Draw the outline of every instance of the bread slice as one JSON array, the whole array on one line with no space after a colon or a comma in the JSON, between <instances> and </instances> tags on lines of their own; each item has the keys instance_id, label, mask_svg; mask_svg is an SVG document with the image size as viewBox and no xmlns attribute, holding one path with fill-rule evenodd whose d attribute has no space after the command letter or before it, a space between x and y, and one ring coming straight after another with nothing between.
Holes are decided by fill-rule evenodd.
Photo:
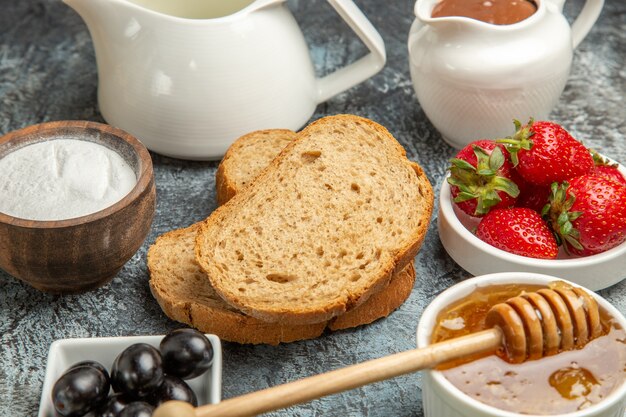
<instances>
[{"instance_id":1,"label":"bread slice","mask_svg":"<svg viewBox=\"0 0 626 417\"><path fill-rule=\"evenodd\" d=\"M287 324L308 324L324 322L356 307L388 285L391 277L412 261L424 239L433 208L432 188L421 168L407 159L403 148L385 128L367 119L349 115L325 117L304 129L251 184L218 209L203 223L196 240L196 259L220 297L239 310L263 321Z\"/></svg>"},{"instance_id":2,"label":"bread slice","mask_svg":"<svg viewBox=\"0 0 626 417\"><path fill-rule=\"evenodd\" d=\"M319 337L327 327L332 330L349 328L368 323L388 315L402 304L410 294L415 280L415 274L412 262L391 280L390 285L357 308L330 321L307 325L293 325L262 322L231 307L220 298L212 287L208 279L195 260L194 247L196 234L201 224L197 223L187 228L169 232L159 237L148 251L148 266L150 273L150 287L152 293L167 316L174 320L187 324L204 332L215 334L224 340L246 344L275 344Z\"/></svg>"},{"instance_id":3,"label":"bread slice","mask_svg":"<svg viewBox=\"0 0 626 417\"><path fill-rule=\"evenodd\" d=\"M284 148L288 143L298 137L295 132L283 129L274 129L251 132L239 138L229 147L216 172L217 201L221 205L225 203L254 180ZM328 327L332 330L349 328L369 323L379 318L388 316L394 310L399 307L410 294L415 280L414 274L408 274L406 268L398 274L393 276L389 286L374 295L368 300L356 308L331 320Z\"/></svg>"},{"instance_id":4,"label":"bread slice","mask_svg":"<svg viewBox=\"0 0 626 417\"><path fill-rule=\"evenodd\" d=\"M356 308L329 321L310 325L285 325L263 322L246 315L230 306L219 297L195 261L193 247L199 223L184 229L173 231L160 236L148 252L148 265L151 277L150 284L151 291L168 317L206 332L216 334L224 340L242 343L254 343L275 344L318 337L323 333L324 329L337 330L360 326L387 316L396 309L408 298L414 285L415 275L412 263L393 277L387 287ZM217 171L216 178L218 200L221 205L252 181L290 141L296 137L295 133L288 130L277 129L253 132L238 139L228 150Z\"/></svg>"},{"instance_id":5,"label":"bread slice","mask_svg":"<svg viewBox=\"0 0 626 417\"><path fill-rule=\"evenodd\" d=\"M246 187L272 161L289 142L296 138L297 134L291 130L281 129L271 129L252 132L239 138L229 147L216 172L216 183L217 201L219 205L223 205L239 191Z\"/></svg>"}]
</instances>

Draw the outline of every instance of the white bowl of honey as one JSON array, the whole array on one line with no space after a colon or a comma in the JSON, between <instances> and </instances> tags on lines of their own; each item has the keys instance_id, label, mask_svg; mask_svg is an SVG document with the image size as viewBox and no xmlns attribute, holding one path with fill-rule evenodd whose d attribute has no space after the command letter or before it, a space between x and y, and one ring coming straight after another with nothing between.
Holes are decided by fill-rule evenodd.
<instances>
[{"instance_id":1,"label":"white bowl of honey","mask_svg":"<svg viewBox=\"0 0 626 417\"><path fill-rule=\"evenodd\" d=\"M425 417L514 417L547 415L565 417L623 417L626 406L626 319L616 308L596 294L591 293L599 304L603 335L588 342L583 348L517 364L505 362L504 354L478 357L469 362L465 361L444 365L424 373L422 393ZM425 310L418 325L417 336L418 347L483 329L486 314L490 307L526 291L536 291L540 288L559 286L580 287L576 284L551 276L531 273L510 272L479 276L462 282L441 293Z\"/></svg>"}]
</instances>

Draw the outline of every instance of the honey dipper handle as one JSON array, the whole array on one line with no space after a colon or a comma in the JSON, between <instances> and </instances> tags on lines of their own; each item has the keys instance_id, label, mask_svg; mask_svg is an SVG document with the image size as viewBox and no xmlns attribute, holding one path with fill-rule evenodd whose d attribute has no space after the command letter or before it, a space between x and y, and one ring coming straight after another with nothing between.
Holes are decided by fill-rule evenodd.
<instances>
[{"instance_id":1,"label":"honey dipper handle","mask_svg":"<svg viewBox=\"0 0 626 417\"><path fill-rule=\"evenodd\" d=\"M502 333L497 327L488 330L430 345L424 348L399 353L310 377L226 400L218 404L201 406L195 409L195 414L186 414L187 409L172 407L170 413L160 413L166 409L159 408L152 417L239 417L252 416L302 403L328 395L337 393L434 366L438 364L477 353L494 351L502 345Z\"/></svg>"}]
</instances>

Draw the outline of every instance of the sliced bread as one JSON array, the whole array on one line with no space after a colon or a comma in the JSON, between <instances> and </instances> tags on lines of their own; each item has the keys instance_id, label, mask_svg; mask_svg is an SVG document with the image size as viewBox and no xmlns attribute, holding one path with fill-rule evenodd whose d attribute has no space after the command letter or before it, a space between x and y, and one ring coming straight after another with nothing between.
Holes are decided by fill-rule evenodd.
<instances>
[{"instance_id":1,"label":"sliced bread","mask_svg":"<svg viewBox=\"0 0 626 417\"><path fill-rule=\"evenodd\" d=\"M275 344L318 337L322 334L325 328L336 330L359 326L387 316L402 304L410 294L415 280L415 274L412 262L392 278L388 287L373 296L361 306L330 321L307 325L293 325L262 322L235 309L222 300L215 291L204 273L195 261L194 247L196 234L201 224L197 223L187 228L169 232L159 237L148 251L148 266L150 273L150 286L152 293L167 316L174 320L187 324L207 333L215 334L224 340L241 343L264 344Z\"/></svg>"},{"instance_id":2,"label":"sliced bread","mask_svg":"<svg viewBox=\"0 0 626 417\"><path fill-rule=\"evenodd\" d=\"M229 147L216 172L216 186L218 203L222 205L253 181L285 147L291 141L298 137L295 132L283 129L272 129L252 132L239 138ZM364 303L356 308L331 320L328 326L331 330L350 328L369 323L379 318L386 317L394 310L399 307L410 294L415 279L414 274L407 274L407 267L399 273L393 276L389 286L374 295Z\"/></svg>"},{"instance_id":3,"label":"sliced bread","mask_svg":"<svg viewBox=\"0 0 626 417\"><path fill-rule=\"evenodd\" d=\"M247 186L272 161L289 142L296 138L297 134L290 130L278 129L251 132L239 138L229 147L216 172L216 185L217 201L219 205L224 204L238 192Z\"/></svg>"},{"instance_id":4,"label":"sliced bread","mask_svg":"<svg viewBox=\"0 0 626 417\"><path fill-rule=\"evenodd\" d=\"M283 324L308 324L324 322L358 306L388 285L392 275L411 263L425 237L433 206L432 188L421 168L407 159L404 150L385 128L367 119L348 115L323 118L304 129L252 183L213 213L202 225L196 240L196 259L220 297L240 311L266 322L279 322Z\"/></svg>"}]
</instances>

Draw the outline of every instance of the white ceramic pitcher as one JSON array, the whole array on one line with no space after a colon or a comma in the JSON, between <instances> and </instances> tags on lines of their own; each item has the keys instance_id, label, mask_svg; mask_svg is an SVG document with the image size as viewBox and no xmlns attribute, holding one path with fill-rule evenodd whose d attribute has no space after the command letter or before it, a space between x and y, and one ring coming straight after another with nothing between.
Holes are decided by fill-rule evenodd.
<instances>
[{"instance_id":1,"label":"white ceramic pitcher","mask_svg":"<svg viewBox=\"0 0 626 417\"><path fill-rule=\"evenodd\" d=\"M603 6L603 0L588 0L571 28L562 13L564 0L537 0L537 11L525 20L509 25L496 25L465 17L430 17L437 0L418 0L415 6L416 19L411 28L408 42L411 75L418 100L426 115L450 145L460 148L477 139L503 137L514 133L513 118L526 122L532 116L537 120L546 119L564 89L570 70L574 49L584 38L595 22Z\"/></svg>"},{"instance_id":2,"label":"white ceramic pitcher","mask_svg":"<svg viewBox=\"0 0 626 417\"><path fill-rule=\"evenodd\" d=\"M238 136L257 129L276 128L298 129L309 120L318 104L374 75L384 66L386 58L383 40L373 26L351 0L327 0L362 40L370 51L365 57L322 78L316 78L305 40L294 18L282 0L63 0L81 15L91 34L95 49L99 77L98 98L101 113L108 123L121 128L136 136L152 151L173 157L201 160L219 159Z\"/></svg>"}]
</instances>

